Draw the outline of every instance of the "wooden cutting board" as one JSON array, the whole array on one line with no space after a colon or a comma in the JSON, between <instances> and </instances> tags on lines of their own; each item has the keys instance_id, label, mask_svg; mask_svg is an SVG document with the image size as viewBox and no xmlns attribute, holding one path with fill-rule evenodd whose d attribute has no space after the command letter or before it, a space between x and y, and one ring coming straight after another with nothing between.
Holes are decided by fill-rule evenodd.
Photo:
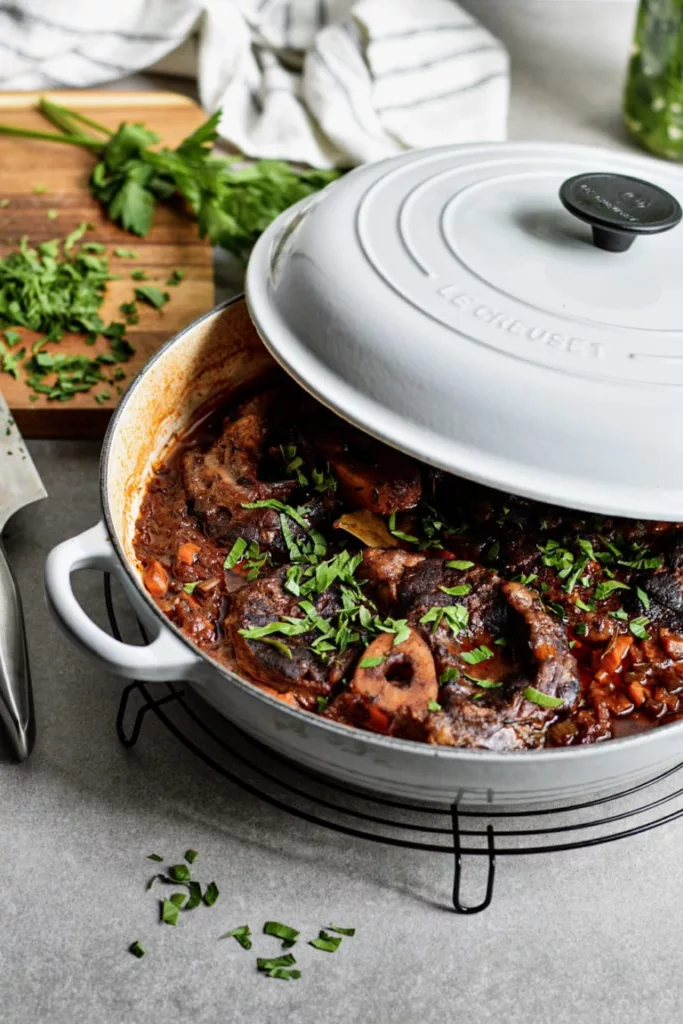
<instances>
[{"instance_id":1,"label":"wooden cutting board","mask_svg":"<svg viewBox=\"0 0 683 1024\"><path fill-rule=\"evenodd\" d=\"M164 206L158 206L153 229L143 240L114 225L88 191L88 179L95 159L86 151L67 145L0 135L0 198L10 202L0 209L0 256L7 256L24 234L34 244L66 235L84 220L95 227L84 238L107 245L111 273L121 275L121 280L110 282L101 315L106 322L123 319L118 306L133 299L134 282L130 275L135 268L144 269L148 280L139 283L156 285L169 293L171 299L160 312L139 301L139 324L129 327L126 336L137 351L129 362L120 366L126 376L118 386L124 389L151 356L169 338L213 306L214 294L211 246L199 240L196 222ZM142 122L159 135L166 146L175 146L207 117L194 102L180 95L163 92L124 92L92 90L0 94L0 122L28 128L51 131L55 130L34 108L40 95L79 111L114 129L123 121ZM21 430L26 437L101 437L118 398L116 385L104 384L67 402L49 401L44 395L31 402L32 391L26 386L22 371L17 382L7 373L0 373L0 386ZM89 355L109 350L105 339L99 339L96 346L86 346L82 336L69 335L58 344L47 344L46 351ZM164 286L173 269L183 270L186 276L178 287ZM112 254L117 247L135 250L137 259L120 259ZM21 330L29 348L41 335ZM112 395L99 406L94 395L106 391ZM48 210L57 210L57 219L48 219ZM35 194L35 186L45 186L45 193Z\"/></svg>"}]
</instances>

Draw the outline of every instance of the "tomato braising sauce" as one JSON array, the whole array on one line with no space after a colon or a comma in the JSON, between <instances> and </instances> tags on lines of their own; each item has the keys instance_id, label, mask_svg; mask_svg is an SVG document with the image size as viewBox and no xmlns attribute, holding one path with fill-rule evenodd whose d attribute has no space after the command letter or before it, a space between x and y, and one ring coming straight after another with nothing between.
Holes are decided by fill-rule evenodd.
<instances>
[{"instance_id":1,"label":"tomato braising sauce","mask_svg":"<svg viewBox=\"0 0 683 1024\"><path fill-rule=\"evenodd\" d=\"M202 650L259 687L304 710L365 729L434 744L501 750L584 744L626 735L678 719L683 711L683 524L617 520L559 509L485 489L424 466L372 440L322 409L289 381L214 411L177 444L150 480L138 519L135 545L145 586L163 612Z\"/></svg>"}]
</instances>

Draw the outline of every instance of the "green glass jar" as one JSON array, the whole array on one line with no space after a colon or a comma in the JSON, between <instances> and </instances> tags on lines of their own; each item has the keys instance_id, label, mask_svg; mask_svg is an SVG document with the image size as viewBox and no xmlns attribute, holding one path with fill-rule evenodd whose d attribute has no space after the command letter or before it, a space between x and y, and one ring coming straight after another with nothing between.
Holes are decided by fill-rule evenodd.
<instances>
[{"instance_id":1,"label":"green glass jar","mask_svg":"<svg viewBox=\"0 0 683 1024\"><path fill-rule=\"evenodd\" d=\"M627 125L643 146L656 155L669 159L683 161L683 0L641 0L637 17L634 41L625 92L624 111Z\"/></svg>"}]
</instances>

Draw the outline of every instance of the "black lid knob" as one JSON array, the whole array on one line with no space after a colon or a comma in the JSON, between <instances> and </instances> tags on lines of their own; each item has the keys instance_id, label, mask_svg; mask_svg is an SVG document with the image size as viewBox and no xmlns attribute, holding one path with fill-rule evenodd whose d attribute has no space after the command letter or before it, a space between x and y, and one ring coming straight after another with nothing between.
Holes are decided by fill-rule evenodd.
<instances>
[{"instance_id":1,"label":"black lid knob","mask_svg":"<svg viewBox=\"0 0 683 1024\"><path fill-rule=\"evenodd\" d=\"M675 227L681 220L683 212L677 200L662 188L634 177L612 173L597 172L577 175L566 180L560 188L560 199L568 211L592 226L594 245L609 252L624 252L631 246L637 235L659 233Z\"/></svg>"}]
</instances>

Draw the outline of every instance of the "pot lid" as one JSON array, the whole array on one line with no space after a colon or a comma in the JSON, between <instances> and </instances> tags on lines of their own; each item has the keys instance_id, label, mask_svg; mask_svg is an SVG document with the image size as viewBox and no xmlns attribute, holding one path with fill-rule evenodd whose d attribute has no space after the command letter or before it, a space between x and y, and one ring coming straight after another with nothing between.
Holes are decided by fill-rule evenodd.
<instances>
[{"instance_id":1,"label":"pot lid","mask_svg":"<svg viewBox=\"0 0 683 1024\"><path fill-rule=\"evenodd\" d=\"M683 520L683 227L679 227L683 189L682 169L644 157L566 144L494 143L416 151L358 169L280 216L257 242L247 273L247 297L252 318L267 347L288 372L321 401L365 431L429 463L459 475L524 496L584 510L642 518Z\"/></svg>"}]
</instances>

